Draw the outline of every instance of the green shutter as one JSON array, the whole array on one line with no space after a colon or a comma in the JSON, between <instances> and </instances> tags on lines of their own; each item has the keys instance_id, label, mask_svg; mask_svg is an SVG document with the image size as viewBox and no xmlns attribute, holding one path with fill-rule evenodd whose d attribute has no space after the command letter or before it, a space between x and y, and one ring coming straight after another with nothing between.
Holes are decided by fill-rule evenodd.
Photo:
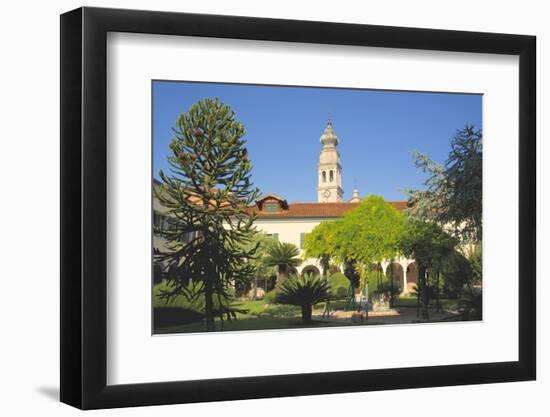
<instances>
[{"instance_id":1,"label":"green shutter","mask_svg":"<svg viewBox=\"0 0 550 417\"><path fill-rule=\"evenodd\" d=\"M278 241L278 233L273 233L275 234L272 234L273 239L276 241Z\"/></svg>"},{"instance_id":2,"label":"green shutter","mask_svg":"<svg viewBox=\"0 0 550 417\"><path fill-rule=\"evenodd\" d=\"M303 233L300 233L300 248L303 249L304 247L305 239L305 235L307 234Z\"/></svg>"},{"instance_id":3,"label":"green shutter","mask_svg":"<svg viewBox=\"0 0 550 417\"><path fill-rule=\"evenodd\" d=\"M268 203L264 204L264 211L269 212L278 212L279 210L279 204L277 203Z\"/></svg>"}]
</instances>

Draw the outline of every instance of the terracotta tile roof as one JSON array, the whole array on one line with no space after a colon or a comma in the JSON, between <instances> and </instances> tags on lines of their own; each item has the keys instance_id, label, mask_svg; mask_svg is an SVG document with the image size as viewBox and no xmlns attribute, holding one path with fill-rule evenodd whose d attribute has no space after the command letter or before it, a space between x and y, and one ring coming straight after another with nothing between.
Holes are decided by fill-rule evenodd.
<instances>
[{"instance_id":1,"label":"terracotta tile roof","mask_svg":"<svg viewBox=\"0 0 550 417\"><path fill-rule=\"evenodd\" d=\"M249 212L257 213L256 214L258 218L281 218L304 217L316 218L331 217L341 217L345 212L349 211L358 206L359 203L343 202L338 202L336 203L296 203L288 204L288 209L275 212L260 211L257 206L249 207ZM392 202L387 202L399 210L404 210L407 206L407 201L396 201Z\"/></svg>"},{"instance_id":2,"label":"terracotta tile roof","mask_svg":"<svg viewBox=\"0 0 550 417\"><path fill-rule=\"evenodd\" d=\"M268 193L263 195L256 200L256 202L260 202L270 198L275 199L282 202L286 202L286 198L285 200L284 198L272 193Z\"/></svg>"}]
</instances>

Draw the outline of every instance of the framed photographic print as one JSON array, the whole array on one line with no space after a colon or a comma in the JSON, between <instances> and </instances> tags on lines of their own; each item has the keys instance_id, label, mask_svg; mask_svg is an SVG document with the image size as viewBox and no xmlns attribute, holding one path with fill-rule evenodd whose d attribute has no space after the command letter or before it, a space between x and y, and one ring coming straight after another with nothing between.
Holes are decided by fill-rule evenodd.
<instances>
[{"instance_id":1,"label":"framed photographic print","mask_svg":"<svg viewBox=\"0 0 550 417\"><path fill-rule=\"evenodd\" d=\"M531 380L536 376L535 257L535 38L530 36L145 11L82 8L61 15L61 220L61 401L85 409Z\"/></svg>"}]
</instances>

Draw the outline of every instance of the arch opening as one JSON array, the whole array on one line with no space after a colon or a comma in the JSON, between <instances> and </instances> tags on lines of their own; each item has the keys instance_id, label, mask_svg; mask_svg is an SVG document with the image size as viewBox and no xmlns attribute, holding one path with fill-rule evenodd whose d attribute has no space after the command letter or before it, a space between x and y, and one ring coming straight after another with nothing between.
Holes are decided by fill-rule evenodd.
<instances>
[{"instance_id":1,"label":"arch opening","mask_svg":"<svg viewBox=\"0 0 550 417\"><path fill-rule=\"evenodd\" d=\"M302 270L302 271L301 275L304 276L316 275L320 276L320 270L314 265L306 265Z\"/></svg>"}]
</instances>

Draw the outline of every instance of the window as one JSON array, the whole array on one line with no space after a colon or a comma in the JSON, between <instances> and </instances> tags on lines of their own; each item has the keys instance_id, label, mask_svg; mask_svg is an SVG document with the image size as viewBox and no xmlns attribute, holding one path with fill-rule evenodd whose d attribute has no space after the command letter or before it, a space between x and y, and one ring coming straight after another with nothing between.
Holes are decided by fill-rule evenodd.
<instances>
[{"instance_id":1,"label":"window","mask_svg":"<svg viewBox=\"0 0 550 417\"><path fill-rule=\"evenodd\" d=\"M153 223L155 228L158 232L162 232L166 230L167 230L167 220L165 216L157 212L154 212L153 217Z\"/></svg>"},{"instance_id":2,"label":"window","mask_svg":"<svg viewBox=\"0 0 550 417\"><path fill-rule=\"evenodd\" d=\"M266 235L276 241L278 241L278 233L274 233L272 234L268 234Z\"/></svg>"},{"instance_id":3,"label":"window","mask_svg":"<svg viewBox=\"0 0 550 417\"><path fill-rule=\"evenodd\" d=\"M326 171L322 171L322 182L325 183L326 181Z\"/></svg>"},{"instance_id":4,"label":"window","mask_svg":"<svg viewBox=\"0 0 550 417\"><path fill-rule=\"evenodd\" d=\"M264 211L271 212L275 212L279 211L279 204L277 203L265 203L264 206Z\"/></svg>"},{"instance_id":5,"label":"window","mask_svg":"<svg viewBox=\"0 0 550 417\"><path fill-rule=\"evenodd\" d=\"M161 215L157 212L155 211L153 214L153 223L156 229L160 227L161 219Z\"/></svg>"},{"instance_id":6,"label":"window","mask_svg":"<svg viewBox=\"0 0 550 417\"><path fill-rule=\"evenodd\" d=\"M332 170L330 170L329 181L332 182L333 182L334 178L334 171Z\"/></svg>"},{"instance_id":7,"label":"window","mask_svg":"<svg viewBox=\"0 0 550 417\"><path fill-rule=\"evenodd\" d=\"M189 232L186 232L179 235L177 240L182 243L186 244L191 242L191 241L197 237L198 233L199 232L193 231Z\"/></svg>"}]
</instances>

